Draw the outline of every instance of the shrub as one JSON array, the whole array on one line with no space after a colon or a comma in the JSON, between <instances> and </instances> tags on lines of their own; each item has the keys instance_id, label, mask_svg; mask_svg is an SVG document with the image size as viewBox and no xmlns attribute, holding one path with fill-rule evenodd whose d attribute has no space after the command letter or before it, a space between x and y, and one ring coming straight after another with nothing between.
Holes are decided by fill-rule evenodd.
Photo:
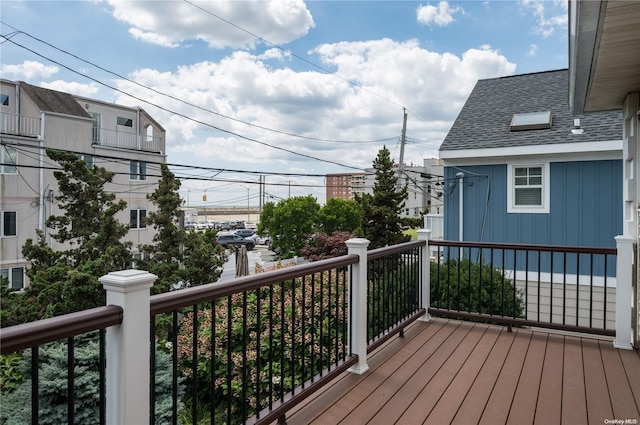
<instances>
[{"instance_id":1,"label":"shrub","mask_svg":"<svg viewBox=\"0 0 640 425\"><path fill-rule=\"evenodd\" d=\"M337 307L343 305L343 275L334 271L322 274L331 284L320 287L321 276L308 276L244 294L237 294L215 301L214 306L206 309L199 308L197 314L198 358L196 370L193 370L193 336L194 316L193 311L185 313L180 325L178 344L180 366L189 387L195 379L198 390L197 400L190 399L190 394L186 395L185 406L197 401L199 414L197 420L204 419L206 415L215 415L216 422L231 418L231 423L239 423L267 405L270 395L276 400L336 361L336 352L347 354L345 309ZM210 408L213 395L215 413L205 410ZM227 409L227 398L231 397L231 410ZM212 339L212 325L216 337ZM215 382L211 382L212 368ZM305 329L301 326L305 316ZM324 305L322 315L319 305ZM246 332L243 322L246 317ZM227 333L231 323L231 334ZM228 358L228 347L232 348ZM312 290L312 278L315 282Z\"/></svg>"},{"instance_id":2,"label":"shrub","mask_svg":"<svg viewBox=\"0 0 640 425\"><path fill-rule=\"evenodd\" d=\"M431 303L433 307L467 312L471 312L517 318L523 316L523 301L512 280L505 277L502 271L487 264L472 263L467 259L457 260L451 259L439 265L431 262Z\"/></svg>"},{"instance_id":3,"label":"shrub","mask_svg":"<svg viewBox=\"0 0 640 425\"><path fill-rule=\"evenodd\" d=\"M59 341L42 346L39 350L39 425L57 425L67 422L67 341ZM75 401L74 414L76 423L85 424L99 423L99 351L98 332L75 337L74 348L75 363L74 368ZM31 424L31 350L25 350L18 369L25 379L14 388L2 394L2 407L0 411L0 423L10 425ZM156 357L156 423L169 423L172 412L172 397L171 360L168 354L157 350Z\"/></svg>"}]
</instances>

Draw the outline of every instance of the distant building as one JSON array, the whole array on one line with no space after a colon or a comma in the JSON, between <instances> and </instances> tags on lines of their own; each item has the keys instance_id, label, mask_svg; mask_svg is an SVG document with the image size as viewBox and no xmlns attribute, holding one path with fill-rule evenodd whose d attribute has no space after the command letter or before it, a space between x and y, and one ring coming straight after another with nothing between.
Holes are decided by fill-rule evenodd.
<instances>
[{"instance_id":1,"label":"distant building","mask_svg":"<svg viewBox=\"0 0 640 425\"><path fill-rule=\"evenodd\" d=\"M443 214L443 190L442 185L443 167L441 159L428 158L424 160L423 166L405 165L399 183L408 187L408 195L404 208L401 213L401 217L419 218L422 213ZM373 187L375 183L375 170L371 168L361 173L326 174L326 200L333 198L354 199L356 194L373 193Z\"/></svg>"},{"instance_id":2,"label":"distant building","mask_svg":"<svg viewBox=\"0 0 640 425\"><path fill-rule=\"evenodd\" d=\"M343 173L339 174L326 174L326 200L334 198L338 198L347 200L351 200L355 198L355 193L363 193L365 182L365 173Z\"/></svg>"},{"instance_id":3,"label":"distant building","mask_svg":"<svg viewBox=\"0 0 640 425\"><path fill-rule=\"evenodd\" d=\"M57 181L51 168L56 166L46 157L45 148L55 148L73 152L85 160L88 166L99 165L116 173L113 182L105 188L116 193L118 199L126 200L128 207L117 218L131 227L125 239L137 246L151 242L155 230L146 226L144 219L153 206L146 196L157 188L160 164L165 162L165 130L142 109L113 104L38 87L22 82L15 82L2 79L0 83L0 209L0 274L8 279L11 287L20 289L26 285L25 268L28 264L20 252L27 239L36 239L36 228L45 232L46 241L55 249L60 247L48 236L44 221L51 215L61 214L54 196L58 195Z\"/></svg>"}]
</instances>

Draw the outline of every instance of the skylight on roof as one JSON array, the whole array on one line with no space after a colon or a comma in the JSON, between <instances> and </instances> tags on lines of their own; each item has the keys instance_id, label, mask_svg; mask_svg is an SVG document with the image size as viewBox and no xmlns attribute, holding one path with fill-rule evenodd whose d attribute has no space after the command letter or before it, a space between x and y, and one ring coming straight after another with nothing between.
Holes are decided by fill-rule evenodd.
<instances>
[{"instance_id":1,"label":"skylight on roof","mask_svg":"<svg viewBox=\"0 0 640 425\"><path fill-rule=\"evenodd\" d=\"M510 131L545 129L551 128L552 119L551 115L551 111L544 111L542 112L524 113L518 114L514 114L510 126Z\"/></svg>"}]
</instances>

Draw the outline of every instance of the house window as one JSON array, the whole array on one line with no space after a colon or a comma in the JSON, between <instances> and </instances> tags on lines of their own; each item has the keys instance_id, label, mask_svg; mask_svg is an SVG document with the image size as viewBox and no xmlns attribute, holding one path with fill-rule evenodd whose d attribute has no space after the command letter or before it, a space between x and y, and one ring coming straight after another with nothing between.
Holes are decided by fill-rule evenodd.
<instances>
[{"instance_id":1,"label":"house window","mask_svg":"<svg viewBox=\"0 0 640 425\"><path fill-rule=\"evenodd\" d=\"M146 228L146 209L131 209L130 212L130 228L137 229Z\"/></svg>"},{"instance_id":2,"label":"house window","mask_svg":"<svg viewBox=\"0 0 640 425\"><path fill-rule=\"evenodd\" d=\"M132 119L123 117L117 117L117 125L129 127L131 127L133 126Z\"/></svg>"},{"instance_id":3,"label":"house window","mask_svg":"<svg viewBox=\"0 0 640 425\"><path fill-rule=\"evenodd\" d=\"M16 174L17 172L16 163L17 165L17 151L13 148L6 146L2 146L0 150L0 174Z\"/></svg>"},{"instance_id":4,"label":"house window","mask_svg":"<svg viewBox=\"0 0 640 425\"><path fill-rule=\"evenodd\" d=\"M92 169L94 166L94 158L92 155L86 154L79 154L78 157L79 159L84 161L88 169Z\"/></svg>"},{"instance_id":5,"label":"house window","mask_svg":"<svg viewBox=\"0 0 640 425\"><path fill-rule=\"evenodd\" d=\"M549 213L549 164L518 164L516 165L510 165L508 169L508 176L509 184L507 205L508 204L508 213Z\"/></svg>"},{"instance_id":6,"label":"house window","mask_svg":"<svg viewBox=\"0 0 640 425\"><path fill-rule=\"evenodd\" d=\"M2 94L1 96L0 94L0 105L5 106L9 106L9 96L7 95Z\"/></svg>"},{"instance_id":7,"label":"house window","mask_svg":"<svg viewBox=\"0 0 640 425\"><path fill-rule=\"evenodd\" d=\"M0 237L17 236L17 213L14 211L0 211Z\"/></svg>"},{"instance_id":8,"label":"house window","mask_svg":"<svg viewBox=\"0 0 640 425\"><path fill-rule=\"evenodd\" d=\"M8 281L8 287L16 290L20 290L24 288L24 267L16 267L14 268L6 268L0 269L0 276Z\"/></svg>"},{"instance_id":9,"label":"house window","mask_svg":"<svg viewBox=\"0 0 640 425\"><path fill-rule=\"evenodd\" d=\"M146 162L142 161L132 160L130 162L130 180L146 180Z\"/></svg>"}]
</instances>

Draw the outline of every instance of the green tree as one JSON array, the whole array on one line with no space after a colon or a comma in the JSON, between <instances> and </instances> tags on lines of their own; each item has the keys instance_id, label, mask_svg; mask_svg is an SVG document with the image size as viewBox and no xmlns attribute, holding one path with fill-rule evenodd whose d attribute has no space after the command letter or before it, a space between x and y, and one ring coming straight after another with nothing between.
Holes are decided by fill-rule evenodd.
<instances>
[{"instance_id":1,"label":"green tree","mask_svg":"<svg viewBox=\"0 0 640 425\"><path fill-rule=\"evenodd\" d=\"M101 167L90 167L74 154L47 149L47 155L61 165L63 171L55 171L54 175L58 182L58 194L55 198L63 214L48 217L45 224L50 231L48 236L64 248L56 251L52 249L46 241L44 233L38 230L36 242L29 238L21 251L31 265L26 271L31 283L22 297L11 297L12 304L10 308L14 311L7 316L14 318L14 322L9 321L8 325L30 321L103 305L105 301L104 290L98 281L99 277L112 271L124 269L131 262L130 243L121 241L129 228L117 220L116 215L127 207L124 200L116 201L115 193L105 191L105 184L112 182L115 174Z\"/></svg>"},{"instance_id":2,"label":"green tree","mask_svg":"<svg viewBox=\"0 0 640 425\"><path fill-rule=\"evenodd\" d=\"M161 177L156 190L146 197L156 206L156 211L149 212L146 218L147 224L152 226L156 231L152 244L142 246L140 251L144 254L144 258L140 263L140 268L149 271L158 277L151 291L155 294L169 291L181 282L189 286L193 286L217 281L221 275L226 256L223 249L215 244L215 234L208 231L204 233L194 232L187 232L179 227L176 222L183 214L180 208L182 201L179 195L180 182L170 170L166 164L161 164Z\"/></svg>"},{"instance_id":3,"label":"green tree","mask_svg":"<svg viewBox=\"0 0 640 425\"><path fill-rule=\"evenodd\" d=\"M362 217L361 226L358 233L370 241L370 249L392 245L408 241L409 237L402 234L400 215L407 197L407 185L398 190L397 185L398 179L394 170L394 165L387 147L382 147L373 163L373 167L375 171L375 181L372 194L365 193L361 195L356 194L356 201L362 206Z\"/></svg>"},{"instance_id":4,"label":"green tree","mask_svg":"<svg viewBox=\"0 0 640 425\"><path fill-rule=\"evenodd\" d=\"M55 425L67 422L67 342L65 340L43 345L39 351L39 361L42 366L38 378L38 391L40 415L38 423ZM99 424L99 349L98 334L95 332L76 337L74 343L74 386L74 413L76 424ZM0 411L0 423L18 425L31 423L31 405L28 401L31 397L31 352L27 349L21 361L17 357L3 358L11 361L15 370L14 375L21 377L16 386L14 378L11 388L2 393L2 407ZM171 355L161 350L156 350L155 369L155 394L156 400L155 409L156 423L169 423L172 415L172 366ZM178 376L180 394L183 378Z\"/></svg>"},{"instance_id":5,"label":"green tree","mask_svg":"<svg viewBox=\"0 0 640 425\"><path fill-rule=\"evenodd\" d=\"M339 198L330 198L326 203L319 211L319 226L322 231L327 234L331 234L338 231L343 232L350 232L355 233L362 221L362 208L356 201L350 200L346 200Z\"/></svg>"},{"instance_id":6,"label":"green tree","mask_svg":"<svg viewBox=\"0 0 640 425\"><path fill-rule=\"evenodd\" d=\"M312 195L288 198L272 206L269 202L261 214L259 232L266 233L272 236L274 248L282 254L285 258L300 255L301 248L305 246L308 238L312 235L317 227L318 219L318 214L320 207L316 200Z\"/></svg>"}]
</instances>

